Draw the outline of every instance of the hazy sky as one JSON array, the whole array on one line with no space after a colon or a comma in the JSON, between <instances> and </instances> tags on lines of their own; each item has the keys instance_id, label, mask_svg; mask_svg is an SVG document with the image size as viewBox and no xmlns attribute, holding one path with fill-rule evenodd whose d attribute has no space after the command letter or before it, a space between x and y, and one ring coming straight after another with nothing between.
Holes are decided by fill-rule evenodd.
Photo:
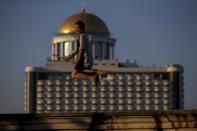
<instances>
[{"instance_id":1,"label":"hazy sky","mask_svg":"<svg viewBox=\"0 0 197 131\"><path fill-rule=\"evenodd\" d=\"M0 113L23 113L24 79L25 74L24 70L26 66L45 66L45 59L50 56L51 46L51 38L55 36L59 26L67 17L80 11L82 7L86 7L87 11L96 15L104 21L108 27L113 37L117 39L115 50L115 55L120 61L124 61L128 58L131 61L137 60L138 64L145 66L152 66L154 63L156 66L165 65L173 63L181 64L184 68L184 91L185 109L197 109L197 59L196 61L197 53L197 0L0 0L0 57L1 61L0 76Z\"/></svg>"}]
</instances>

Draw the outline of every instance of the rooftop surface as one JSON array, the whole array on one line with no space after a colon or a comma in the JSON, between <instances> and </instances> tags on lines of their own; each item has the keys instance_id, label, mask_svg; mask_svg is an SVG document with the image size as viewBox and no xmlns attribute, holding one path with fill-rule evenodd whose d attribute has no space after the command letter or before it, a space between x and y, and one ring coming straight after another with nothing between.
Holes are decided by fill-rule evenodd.
<instances>
[{"instance_id":1,"label":"rooftop surface","mask_svg":"<svg viewBox=\"0 0 197 131\"><path fill-rule=\"evenodd\" d=\"M149 111L141 112L143 111L125 112L119 112L103 113L99 112L93 113L52 113L30 114L0 114L0 130L58 130L67 130L78 131L76 130L85 131L99 130L110 131L112 130L123 131L135 130L140 131L172 131L176 130L181 131L197 131L197 110L173 110L171 111Z\"/></svg>"}]
</instances>

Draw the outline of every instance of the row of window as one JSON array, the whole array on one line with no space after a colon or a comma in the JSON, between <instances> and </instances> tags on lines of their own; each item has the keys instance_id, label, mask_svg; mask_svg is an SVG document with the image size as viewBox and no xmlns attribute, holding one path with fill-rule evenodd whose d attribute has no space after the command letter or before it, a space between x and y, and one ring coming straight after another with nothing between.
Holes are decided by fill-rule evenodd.
<instances>
[{"instance_id":1,"label":"row of window","mask_svg":"<svg viewBox=\"0 0 197 131\"><path fill-rule=\"evenodd\" d=\"M125 79L130 80L149 80L153 79L162 80L169 80L169 73L160 73L144 74L125 74L127 73L123 74L124 73L120 74L111 74L106 77L110 80L116 79L121 80Z\"/></svg>"},{"instance_id":2,"label":"row of window","mask_svg":"<svg viewBox=\"0 0 197 131\"><path fill-rule=\"evenodd\" d=\"M50 92L46 93L40 92L42 93L37 93L37 97L40 98L69 98L69 99L76 98L88 98L86 97L95 98L143 98L141 99L150 98L169 98L170 93L128 93L130 92L122 93L121 92L115 93L111 93L113 92L107 93L102 92L98 93L93 92L89 93L85 92L79 93L75 93L77 92L73 93L68 92L62 93L63 92L56 93Z\"/></svg>"},{"instance_id":3,"label":"row of window","mask_svg":"<svg viewBox=\"0 0 197 131\"><path fill-rule=\"evenodd\" d=\"M102 86L98 88L94 87L66 87L62 86L64 87L56 86L58 87L48 86L38 86L37 89L38 94L40 92L69 92L73 93L74 92L104 92L134 92L134 93L137 92L167 92L169 91L169 87L167 86L160 87L158 86L153 87L147 86L143 87L139 86L129 87L131 86L122 87L118 86L120 87L114 87L110 86L108 87Z\"/></svg>"},{"instance_id":4,"label":"row of window","mask_svg":"<svg viewBox=\"0 0 197 131\"><path fill-rule=\"evenodd\" d=\"M41 99L37 99L37 104L40 105L48 104L55 105L64 105L62 104L70 105L75 104L79 105L90 104L88 105L95 104L107 104L105 105L112 104L122 104L126 105L133 104L148 104L153 105L157 104L161 105L165 105L170 103L169 100L165 99L161 100L162 99L145 99L147 100L138 99L132 100L134 99L107 99L109 100L103 99L90 99L92 100L86 99L74 99L70 100L66 99L68 100L54 99L56 100L52 99L45 99L47 100Z\"/></svg>"},{"instance_id":5,"label":"row of window","mask_svg":"<svg viewBox=\"0 0 197 131\"><path fill-rule=\"evenodd\" d=\"M165 86L170 85L169 81L164 80L160 81L156 80L144 81L133 80L135 81L120 80L122 81L115 80L113 81L101 80L100 84L103 85L145 85L149 86L152 85L157 86L162 85L160 86L164 85ZM77 80L72 81L72 80L67 81L61 80L63 81L57 80L49 80L45 81L39 80L37 83L38 86L52 85L56 86L67 85L73 85L71 86L78 85L94 85L94 82L88 81L82 80L84 81L75 81Z\"/></svg>"},{"instance_id":6,"label":"row of window","mask_svg":"<svg viewBox=\"0 0 197 131\"><path fill-rule=\"evenodd\" d=\"M135 106L129 105L126 106L122 105L108 105L110 106L102 105L92 105L90 106L86 105L80 106L76 105L70 106L69 105L63 106L59 105L53 106L48 105L46 106L38 105L37 108L37 112L48 112L65 111L72 112L79 111L81 112L86 111L90 112L99 111L123 111L140 110L168 110L169 108L169 106L167 105L162 106L158 105L150 106L152 105L144 105L146 106L136 105Z\"/></svg>"},{"instance_id":7,"label":"row of window","mask_svg":"<svg viewBox=\"0 0 197 131\"><path fill-rule=\"evenodd\" d=\"M152 79L163 80L169 80L170 78L170 77L169 73L165 72L161 73L152 72L154 73L147 73L149 74L145 73L116 73L108 74L107 77L109 80L115 79L118 80L125 80L123 79L132 80L148 80ZM63 80L71 80L71 78L70 73L50 73L40 72L39 75L39 79L44 80L46 80L48 78L50 80L58 79ZM46 79L43 79L44 78Z\"/></svg>"}]
</instances>

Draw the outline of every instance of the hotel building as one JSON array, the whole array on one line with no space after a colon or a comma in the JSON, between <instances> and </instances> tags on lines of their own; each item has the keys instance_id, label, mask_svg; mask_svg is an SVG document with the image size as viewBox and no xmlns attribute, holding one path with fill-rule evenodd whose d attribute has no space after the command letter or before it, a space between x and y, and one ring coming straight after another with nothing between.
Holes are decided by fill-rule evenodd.
<instances>
[{"instance_id":1,"label":"hotel building","mask_svg":"<svg viewBox=\"0 0 197 131\"><path fill-rule=\"evenodd\" d=\"M165 66L155 67L140 67L136 62L132 63L128 62L120 62L114 58L115 53L114 51L116 39L111 37L110 31L104 22L100 18L93 14L87 12L84 10L67 18L60 26L55 37L52 39L51 46L51 57L47 59L45 67L26 67L25 70L26 75L25 80L24 111L27 113L40 113L47 112L45 113L58 112L117 112L142 111L151 110L149 111L160 110L182 109L184 108L183 83L183 66L176 64L170 64ZM66 62L52 55L53 53L63 57L69 55L72 50L76 48L76 39L77 37L73 29L74 23L79 20L85 21L86 26L86 30L89 35L89 40L91 45L93 58L94 58L94 67L97 68L112 71L107 75L101 77L99 89L95 87L95 83L87 80L75 80L71 79L71 73L74 67L74 62ZM72 61L76 61L75 57Z\"/></svg>"}]
</instances>

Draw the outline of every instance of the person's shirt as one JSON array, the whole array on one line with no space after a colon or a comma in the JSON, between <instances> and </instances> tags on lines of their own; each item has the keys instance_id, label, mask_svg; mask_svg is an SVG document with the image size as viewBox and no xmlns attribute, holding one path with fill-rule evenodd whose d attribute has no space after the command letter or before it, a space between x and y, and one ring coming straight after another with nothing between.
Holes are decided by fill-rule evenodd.
<instances>
[{"instance_id":1,"label":"person's shirt","mask_svg":"<svg viewBox=\"0 0 197 131\"><path fill-rule=\"evenodd\" d=\"M78 39L79 43L79 50L82 49L84 50L85 60L85 66L87 66L91 69L93 65L93 62L92 49L91 45L89 41L88 34L87 33L84 33L80 34Z\"/></svg>"}]
</instances>

